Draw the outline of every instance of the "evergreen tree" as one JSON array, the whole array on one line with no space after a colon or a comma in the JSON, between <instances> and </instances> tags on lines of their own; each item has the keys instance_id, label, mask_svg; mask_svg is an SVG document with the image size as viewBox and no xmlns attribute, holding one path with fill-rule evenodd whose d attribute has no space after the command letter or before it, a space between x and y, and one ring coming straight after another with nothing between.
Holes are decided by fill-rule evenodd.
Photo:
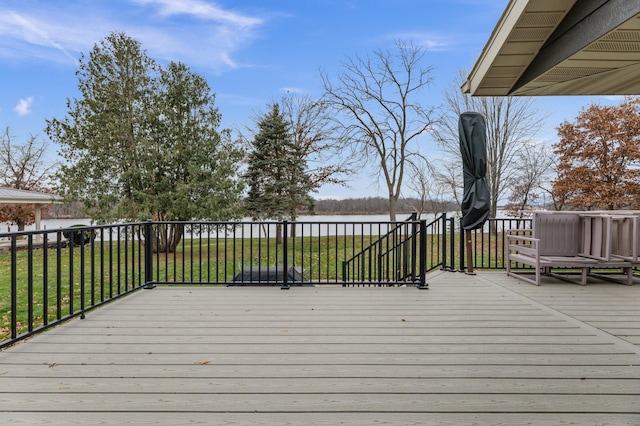
<instances>
[{"instance_id":1,"label":"evergreen tree","mask_svg":"<svg viewBox=\"0 0 640 426\"><path fill-rule=\"evenodd\" d=\"M299 210L313 210L313 200L310 194L312 187L311 181L306 171L306 162L299 146L294 143L286 119L280 112L278 104L274 104L269 112L264 115L258 122L258 131L252 142L252 150L248 158L248 169L245 175L246 183L249 188L246 204L247 212L256 220L272 219L279 220L295 220Z\"/></svg>"},{"instance_id":2,"label":"evergreen tree","mask_svg":"<svg viewBox=\"0 0 640 426\"><path fill-rule=\"evenodd\" d=\"M81 98L68 101L68 116L63 119L52 119L47 122L47 133L61 148L61 154L66 161L59 174L60 189L68 201L82 201L93 219L99 222L154 219L165 221L181 221L197 219L225 220L240 215L242 187L236 173L243 153L231 143L229 131L218 131L221 116L214 104L215 98L205 80L182 64L170 63L164 70L146 55L139 42L117 31L95 45L88 58L82 57L77 73ZM154 243L155 250L173 250L182 236L182 224L159 228Z\"/></svg>"}]
</instances>

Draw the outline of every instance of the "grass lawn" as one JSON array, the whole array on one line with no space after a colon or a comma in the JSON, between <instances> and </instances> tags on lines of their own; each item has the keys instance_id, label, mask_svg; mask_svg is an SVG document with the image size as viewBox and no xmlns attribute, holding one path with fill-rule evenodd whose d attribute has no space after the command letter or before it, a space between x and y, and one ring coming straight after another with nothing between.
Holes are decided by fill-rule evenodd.
<instances>
[{"instance_id":1,"label":"grass lawn","mask_svg":"<svg viewBox=\"0 0 640 426\"><path fill-rule=\"evenodd\" d=\"M85 308L132 288L139 283L137 259L122 259L109 270L110 254L113 253L112 261L117 262L118 245L112 245L111 250L104 251L101 259L97 243L92 254L88 245L84 251L80 247L68 248L60 248L34 249L30 254L28 250L17 250L15 272L17 330L18 334L30 331L29 318L31 318L31 328L37 328L51 321L66 317ZM12 263L10 253L2 253L0 257L0 342L10 336L11 326Z\"/></svg>"}]
</instances>

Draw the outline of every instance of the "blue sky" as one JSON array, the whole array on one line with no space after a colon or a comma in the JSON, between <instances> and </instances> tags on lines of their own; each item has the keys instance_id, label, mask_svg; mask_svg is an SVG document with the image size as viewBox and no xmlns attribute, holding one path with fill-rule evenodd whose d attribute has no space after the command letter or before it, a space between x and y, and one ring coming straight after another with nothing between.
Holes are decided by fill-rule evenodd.
<instances>
[{"instance_id":1,"label":"blue sky","mask_svg":"<svg viewBox=\"0 0 640 426\"><path fill-rule=\"evenodd\" d=\"M427 47L426 64L434 66L433 83L428 89L426 103L436 105L443 103L443 91L451 85L459 69L470 70L507 4L508 0L57 0L0 0L0 129L8 127L19 143L31 135L37 135L46 140L45 119L64 117L67 111L66 100L77 96L77 80L75 74L78 58L111 32L122 31L141 42L148 55L160 62L181 61L206 78L217 97L216 103L223 117L222 127L234 129L251 125L251 117L288 91L318 97L322 93L319 70L334 75L346 58L355 54L366 55L380 48L392 48L396 39L411 40ZM555 142L555 129L564 119L572 121L582 108L592 102L617 103L618 99L579 97L539 98L539 107L550 115L548 121L541 124L539 138L549 143ZM386 195L386 190L372 182L369 171L363 170L345 188L333 186L321 189L317 196L335 198ZM424 139L425 151L436 150L435 141ZM50 145L50 159L55 160L57 146Z\"/></svg>"}]
</instances>

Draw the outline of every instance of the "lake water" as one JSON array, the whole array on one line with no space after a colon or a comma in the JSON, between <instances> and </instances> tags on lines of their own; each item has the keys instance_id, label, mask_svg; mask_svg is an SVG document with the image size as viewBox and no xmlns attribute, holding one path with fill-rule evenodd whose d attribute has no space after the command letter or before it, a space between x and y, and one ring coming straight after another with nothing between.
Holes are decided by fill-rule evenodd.
<instances>
[{"instance_id":1,"label":"lake water","mask_svg":"<svg viewBox=\"0 0 640 426\"><path fill-rule=\"evenodd\" d=\"M295 235L300 236L353 235L369 234L374 235L381 235L385 233L392 227L389 223L388 215L303 215L298 218L296 222L302 222L297 224ZM238 238L251 238L268 235L273 237L276 233L274 222L257 223L253 222L248 218L244 218L244 225L229 229L222 228L218 230L202 227L195 231L194 238L196 235L225 238L233 237ZM76 218L72 219L46 219L41 222L42 230L52 231L68 228L74 225L91 225L91 220L87 218ZM0 225L0 235L10 232L17 232L17 226L10 226L5 223ZM423 214L422 218L429 223L435 219L434 214ZM448 217L455 217L458 225L459 212L447 212ZM398 216L398 221L403 221L409 218L409 214L402 214ZM504 211L499 210L497 216L504 219L506 216ZM31 231L35 230L35 225L31 225L25 229ZM0 240L7 240L9 236L0 236ZM104 240L110 239L105 231ZM52 234L49 238L55 238Z\"/></svg>"},{"instance_id":2,"label":"lake water","mask_svg":"<svg viewBox=\"0 0 640 426\"><path fill-rule=\"evenodd\" d=\"M385 233L391 225L384 224L389 221L388 215L303 215L296 220L305 224L297 224L296 235L312 235L316 236L337 235L350 235L363 233L368 234L378 234ZM217 233L220 237L234 235L240 238L253 236L264 235L265 229L269 228L269 235L275 235L275 225L248 223L232 231L214 231L207 233L212 236ZM51 231L67 228L74 225L91 225L91 220L87 218L76 218L72 219L45 219L41 221L41 229ZM0 233L11 232L17 232L17 226L10 226L6 223L1 225ZM435 218L433 214L426 214L421 217L429 222ZM403 221L409 218L409 214L402 214L398 216L398 221ZM35 230L35 225L30 225L24 230L29 231ZM242 222L252 222L249 218L245 218ZM385 225L377 225L381 223Z\"/></svg>"},{"instance_id":3,"label":"lake water","mask_svg":"<svg viewBox=\"0 0 640 426\"><path fill-rule=\"evenodd\" d=\"M389 222L389 215L302 215L296 221L303 222L311 222L315 223L322 222ZM88 218L75 218L71 219L43 219L41 222L41 230L55 230L63 228L67 228L74 225L91 225L91 220ZM0 224L0 233L9 232L17 232L18 229L16 225L10 226L6 223ZM407 214L399 214L397 217L398 221L405 221L410 215ZM435 218L433 214L426 214L421 217L429 222ZM26 231L30 231L35 230L35 225L30 225L25 228ZM251 218L246 218L242 221L250 222Z\"/></svg>"}]
</instances>

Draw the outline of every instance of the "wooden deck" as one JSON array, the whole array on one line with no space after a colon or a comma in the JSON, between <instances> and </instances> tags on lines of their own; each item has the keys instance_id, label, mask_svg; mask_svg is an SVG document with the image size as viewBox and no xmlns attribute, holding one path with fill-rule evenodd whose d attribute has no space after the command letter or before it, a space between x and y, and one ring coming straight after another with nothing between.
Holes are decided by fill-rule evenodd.
<instances>
[{"instance_id":1,"label":"wooden deck","mask_svg":"<svg viewBox=\"0 0 640 426\"><path fill-rule=\"evenodd\" d=\"M0 353L0 424L110 424L363 425L382 424L411 425L560 425L640 425L640 282L631 287L592 280L584 287L546 278L540 288L508 277L503 273L480 273L475 276L446 272L430 276L428 292L410 288L339 288L248 288L162 287L138 292L13 347Z\"/></svg>"}]
</instances>

